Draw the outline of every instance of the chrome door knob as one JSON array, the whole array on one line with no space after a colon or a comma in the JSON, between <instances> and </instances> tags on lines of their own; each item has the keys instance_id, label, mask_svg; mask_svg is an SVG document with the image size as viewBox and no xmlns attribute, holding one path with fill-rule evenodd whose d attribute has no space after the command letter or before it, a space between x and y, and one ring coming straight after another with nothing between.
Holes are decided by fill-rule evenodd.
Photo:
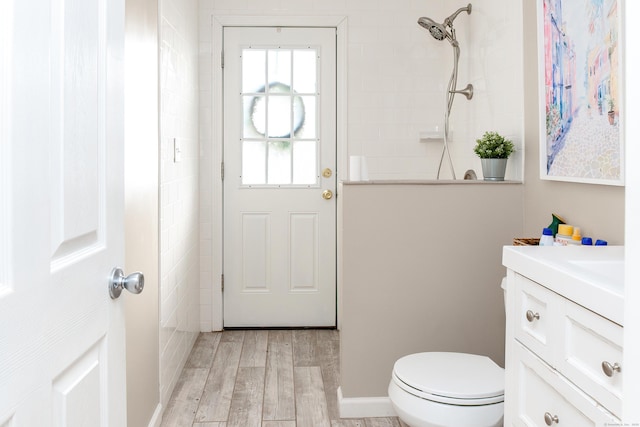
<instances>
[{"instance_id":1,"label":"chrome door knob","mask_svg":"<svg viewBox=\"0 0 640 427\"><path fill-rule=\"evenodd\" d=\"M606 376L610 377L614 377L613 376L615 372L620 372L621 370L621 366L617 363L612 364L606 361L602 361L602 369Z\"/></svg>"},{"instance_id":2,"label":"chrome door knob","mask_svg":"<svg viewBox=\"0 0 640 427\"><path fill-rule=\"evenodd\" d=\"M116 299L121 295L123 288L134 294L138 294L141 293L144 287L144 275L140 272L135 272L125 276L123 270L120 268L114 268L111 273L109 284L109 291L111 299Z\"/></svg>"},{"instance_id":3,"label":"chrome door knob","mask_svg":"<svg viewBox=\"0 0 640 427\"><path fill-rule=\"evenodd\" d=\"M547 411L544 415L544 419L545 423L549 426L552 426L554 423L557 424L559 423L559 419L557 415L553 415L548 412Z\"/></svg>"},{"instance_id":4,"label":"chrome door knob","mask_svg":"<svg viewBox=\"0 0 640 427\"><path fill-rule=\"evenodd\" d=\"M540 317L539 313L534 313L533 311L529 310L527 310L526 315L526 319L530 322L534 322L532 321L540 319Z\"/></svg>"}]
</instances>

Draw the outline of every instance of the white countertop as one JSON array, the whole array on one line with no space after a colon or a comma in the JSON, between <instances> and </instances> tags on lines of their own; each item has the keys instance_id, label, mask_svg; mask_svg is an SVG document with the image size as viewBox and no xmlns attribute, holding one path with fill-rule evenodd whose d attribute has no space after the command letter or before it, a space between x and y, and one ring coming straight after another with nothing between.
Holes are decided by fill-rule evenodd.
<instances>
[{"instance_id":1,"label":"white countertop","mask_svg":"<svg viewBox=\"0 0 640 427\"><path fill-rule=\"evenodd\" d=\"M503 251L503 265L530 279L618 324L623 325L624 295L624 246L568 246L564 247L550 246L504 246Z\"/></svg>"}]
</instances>

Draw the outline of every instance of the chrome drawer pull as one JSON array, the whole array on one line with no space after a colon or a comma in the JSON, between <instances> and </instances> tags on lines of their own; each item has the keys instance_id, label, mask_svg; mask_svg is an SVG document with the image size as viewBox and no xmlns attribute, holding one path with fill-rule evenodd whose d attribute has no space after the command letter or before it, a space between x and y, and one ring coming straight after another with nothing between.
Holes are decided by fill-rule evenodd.
<instances>
[{"instance_id":1,"label":"chrome drawer pull","mask_svg":"<svg viewBox=\"0 0 640 427\"><path fill-rule=\"evenodd\" d=\"M613 377L614 373L617 372L621 372L621 367L618 363L614 363L612 366L609 362L603 360L602 365L602 369L606 376L611 377Z\"/></svg>"},{"instance_id":2,"label":"chrome drawer pull","mask_svg":"<svg viewBox=\"0 0 640 427\"><path fill-rule=\"evenodd\" d=\"M557 415L552 415L548 412L547 411L544 415L544 417L545 423L549 426L550 426L555 423L556 424L560 423L559 422L559 419Z\"/></svg>"},{"instance_id":3,"label":"chrome drawer pull","mask_svg":"<svg viewBox=\"0 0 640 427\"><path fill-rule=\"evenodd\" d=\"M529 310L527 310L526 315L526 317L529 322L533 322L535 320L539 320L540 318L540 317L539 313L534 313L533 311Z\"/></svg>"}]
</instances>

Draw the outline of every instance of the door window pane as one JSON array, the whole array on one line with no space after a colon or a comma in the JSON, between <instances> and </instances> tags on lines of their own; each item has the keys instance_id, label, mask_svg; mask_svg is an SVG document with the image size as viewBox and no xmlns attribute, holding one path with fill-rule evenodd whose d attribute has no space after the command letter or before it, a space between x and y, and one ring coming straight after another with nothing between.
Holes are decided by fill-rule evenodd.
<instances>
[{"instance_id":1,"label":"door window pane","mask_svg":"<svg viewBox=\"0 0 640 427\"><path fill-rule=\"evenodd\" d=\"M255 185L266 184L266 165L265 161L266 153L266 143L263 141L244 141L242 145L242 185Z\"/></svg>"},{"instance_id":2,"label":"door window pane","mask_svg":"<svg viewBox=\"0 0 640 427\"><path fill-rule=\"evenodd\" d=\"M317 147L316 141L297 141L294 143L293 156L293 178L292 183L299 185L312 185L316 183L318 178L316 157Z\"/></svg>"},{"instance_id":3,"label":"door window pane","mask_svg":"<svg viewBox=\"0 0 640 427\"><path fill-rule=\"evenodd\" d=\"M295 50L293 56L294 60L293 83L293 90L298 93L309 93L315 94L317 90L316 76L317 72L317 63L316 61L317 53L315 49L310 49L306 50Z\"/></svg>"},{"instance_id":4,"label":"door window pane","mask_svg":"<svg viewBox=\"0 0 640 427\"><path fill-rule=\"evenodd\" d=\"M317 108L316 104L317 102L317 96L303 96L299 97L301 100L302 107L304 110L304 119L296 130L296 137L302 139L313 139L317 138L317 118L316 114Z\"/></svg>"},{"instance_id":5,"label":"door window pane","mask_svg":"<svg viewBox=\"0 0 640 427\"><path fill-rule=\"evenodd\" d=\"M292 54L291 50L283 49L276 50L268 50L268 82L280 82L288 88L291 88L291 58Z\"/></svg>"},{"instance_id":6,"label":"door window pane","mask_svg":"<svg viewBox=\"0 0 640 427\"><path fill-rule=\"evenodd\" d=\"M268 124L268 136L274 138L282 138L291 136L291 96L277 96L273 95L268 98L268 108L267 112Z\"/></svg>"},{"instance_id":7,"label":"door window pane","mask_svg":"<svg viewBox=\"0 0 640 427\"><path fill-rule=\"evenodd\" d=\"M273 185L284 185L291 184L291 142L287 140L281 140L277 141L271 141L268 145L268 176L267 183Z\"/></svg>"},{"instance_id":8,"label":"door window pane","mask_svg":"<svg viewBox=\"0 0 640 427\"><path fill-rule=\"evenodd\" d=\"M242 93L254 93L265 87L266 81L266 50L247 49L242 50Z\"/></svg>"},{"instance_id":9,"label":"door window pane","mask_svg":"<svg viewBox=\"0 0 640 427\"><path fill-rule=\"evenodd\" d=\"M266 130L266 96L254 95L245 95L243 98L243 138L260 138L264 137Z\"/></svg>"}]
</instances>

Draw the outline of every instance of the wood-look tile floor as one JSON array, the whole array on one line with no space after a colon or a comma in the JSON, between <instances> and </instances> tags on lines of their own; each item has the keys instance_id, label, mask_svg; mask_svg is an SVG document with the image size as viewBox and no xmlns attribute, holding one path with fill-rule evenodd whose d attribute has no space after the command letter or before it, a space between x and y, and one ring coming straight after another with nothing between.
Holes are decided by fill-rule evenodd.
<instances>
[{"instance_id":1,"label":"wood-look tile floor","mask_svg":"<svg viewBox=\"0 0 640 427\"><path fill-rule=\"evenodd\" d=\"M336 330L304 329L300 330L235 330L218 333L201 333L198 338L174 390L163 416L161 427L387 427L401 427L397 418L339 419L336 391L339 384L339 334Z\"/></svg>"}]
</instances>

